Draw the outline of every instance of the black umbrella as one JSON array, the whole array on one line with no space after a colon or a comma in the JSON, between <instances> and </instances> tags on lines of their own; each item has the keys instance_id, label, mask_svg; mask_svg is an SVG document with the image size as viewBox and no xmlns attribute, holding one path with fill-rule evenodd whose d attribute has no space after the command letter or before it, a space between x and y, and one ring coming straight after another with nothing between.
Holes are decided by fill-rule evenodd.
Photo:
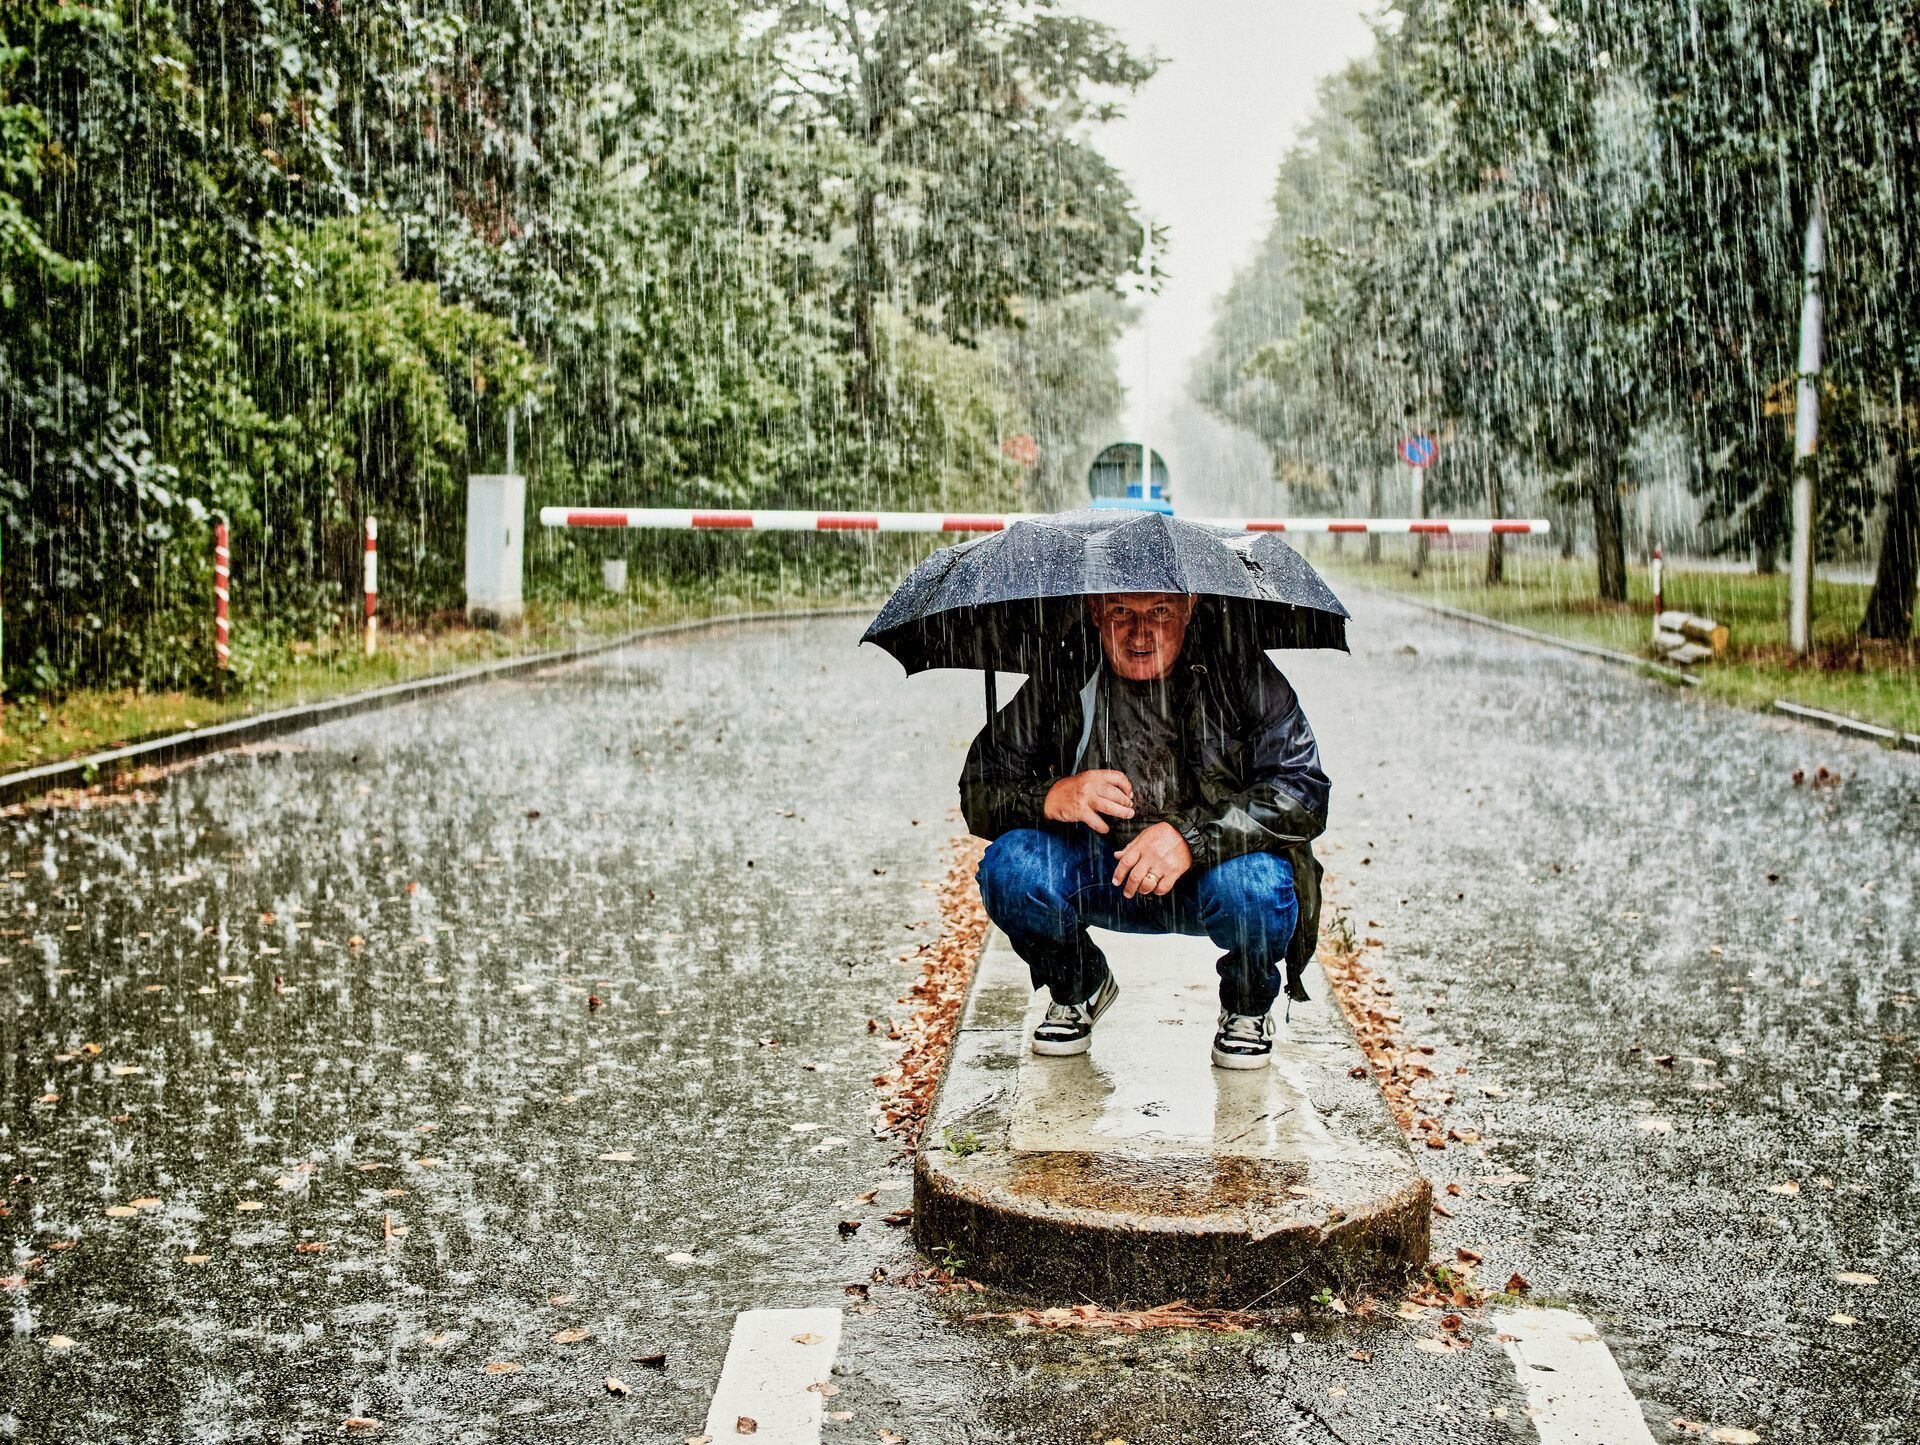
<instances>
[{"instance_id":1,"label":"black umbrella","mask_svg":"<svg viewBox=\"0 0 1920 1445\"><path fill-rule=\"evenodd\" d=\"M1120 592L1167 592L1199 595L1207 611L1195 625L1215 629L1222 642L1257 648L1345 648L1346 608L1306 562L1273 533L1252 534L1177 519L1160 513L1111 507L1017 521L1005 530L937 552L922 562L894 592L861 639L886 649L910 673L947 667L1032 673L1086 640L1085 595Z\"/></svg>"}]
</instances>

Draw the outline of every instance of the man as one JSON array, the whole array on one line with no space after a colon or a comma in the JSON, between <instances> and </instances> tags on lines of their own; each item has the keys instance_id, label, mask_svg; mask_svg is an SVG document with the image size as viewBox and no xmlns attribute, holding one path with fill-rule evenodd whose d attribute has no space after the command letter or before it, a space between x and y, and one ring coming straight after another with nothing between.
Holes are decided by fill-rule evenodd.
<instances>
[{"instance_id":1,"label":"man","mask_svg":"<svg viewBox=\"0 0 1920 1445\"><path fill-rule=\"evenodd\" d=\"M1269 1064L1274 1035L1271 1011L1285 978L1289 998L1306 998L1298 979L1317 942L1320 869L1308 845L1324 828L1330 790L1311 731L1289 684L1262 651L1234 647L1192 595L1144 593L1089 596L1087 608L1100 647L1062 653L1062 663L1037 671L973 741L961 779L962 809L971 831L991 840L978 873L985 907L1052 1001L1031 1039L1037 1055L1073 1055L1088 1050L1094 1025L1117 996L1117 985L1086 928L1205 934L1219 947L1220 1011L1211 1057L1218 1068L1255 1069Z\"/></svg>"}]
</instances>

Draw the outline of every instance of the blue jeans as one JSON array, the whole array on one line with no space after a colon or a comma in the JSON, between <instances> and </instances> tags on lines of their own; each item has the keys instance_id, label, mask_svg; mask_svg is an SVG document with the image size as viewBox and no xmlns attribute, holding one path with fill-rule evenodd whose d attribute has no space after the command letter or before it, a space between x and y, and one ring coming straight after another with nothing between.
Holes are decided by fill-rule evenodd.
<instances>
[{"instance_id":1,"label":"blue jeans","mask_svg":"<svg viewBox=\"0 0 1920 1445\"><path fill-rule=\"evenodd\" d=\"M1034 987L1049 987L1055 1002L1079 1003L1091 998L1108 976L1107 960L1086 932L1089 926L1127 932L1205 935L1227 952L1218 960L1221 1007L1236 1013L1264 1015L1278 997L1285 954L1295 929L1298 907L1290 863L1263 851L1235 857L1209 869L1190 869L1167 895L1126 897L1112 882L1116 853L1106 838L1082 826L1069 832L1024 828L1009 831L989 845L977 874L986 911L1030 968Z\"/></svg>"}]
</instances>

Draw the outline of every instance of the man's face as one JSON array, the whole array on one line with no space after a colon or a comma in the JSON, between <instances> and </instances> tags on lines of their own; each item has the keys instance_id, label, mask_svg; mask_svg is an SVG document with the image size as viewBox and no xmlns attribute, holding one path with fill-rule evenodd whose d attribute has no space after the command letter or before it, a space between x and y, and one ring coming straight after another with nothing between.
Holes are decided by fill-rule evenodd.
<instances>
[{"instance_id":1,"label":"man's face","mask_svg":"<svg viewBox=\"0 0 1920 1445\"><path fill-rule=\"evenodd\" d=\"M1092 620L1100 635L1107 662L1114 672L1130 681L1149 681L1167 676L1180 653L1195 604L1192 596L1169 593L1141 593L1137 594L1105 594L1087 598Z\"/></svg>"}]
</instances>

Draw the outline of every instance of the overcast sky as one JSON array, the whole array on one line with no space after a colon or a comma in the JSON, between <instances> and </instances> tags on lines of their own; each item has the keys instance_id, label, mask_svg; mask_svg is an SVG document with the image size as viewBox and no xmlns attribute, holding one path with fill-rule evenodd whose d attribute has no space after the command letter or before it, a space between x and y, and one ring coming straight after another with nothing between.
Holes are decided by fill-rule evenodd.
<instances>
[{"instance_id":1,"label":"overcast sky","mask_svg":"<svg viewBox=\"0 0 1920 1445\"><path fill-rule=\"evenodd\" d=\"M1161 55L1163 66L1131 103L1127 117L1098 131L1097 144L1127 178L1148 214L1172 233L1163 264L1172 277L1149 306L1151 387L1157 426L1205 341L1215 301L1267 229L1276 167L1313 109L1316 82L1367 51L1372 42L1366 21L1379 7L1374 0L1073 0L1076 10L1114 25L1133 47ZM1137 327L1120 347L1121 371L1137 409L1143 356Z\"/></svg>"}]
</instances>

